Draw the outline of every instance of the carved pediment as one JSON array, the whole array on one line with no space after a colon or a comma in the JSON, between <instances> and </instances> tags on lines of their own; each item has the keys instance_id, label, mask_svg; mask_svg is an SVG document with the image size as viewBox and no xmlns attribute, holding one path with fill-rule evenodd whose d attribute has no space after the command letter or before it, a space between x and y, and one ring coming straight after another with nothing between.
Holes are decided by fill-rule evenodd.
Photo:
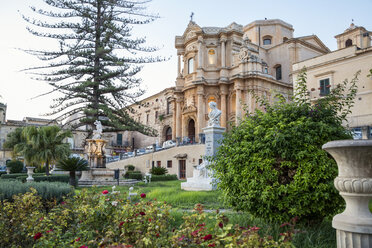
<instances>
[{"instance_id":1,"label":"carved pediment","mask_svg":"<svg viewBox=\"0 0 372 248\"><path fill-rule=\"evenodd\" d=\"M196 112L197 110L197 109L195 105L187 105L189 106L184 106L182 110L184 114L185 113Z\"/></svg>"}]
</instances>

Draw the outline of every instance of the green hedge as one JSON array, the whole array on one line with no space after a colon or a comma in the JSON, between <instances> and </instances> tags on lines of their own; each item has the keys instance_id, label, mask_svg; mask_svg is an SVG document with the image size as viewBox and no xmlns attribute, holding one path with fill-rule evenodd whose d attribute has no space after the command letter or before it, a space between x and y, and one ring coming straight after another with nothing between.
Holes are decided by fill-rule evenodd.
<instances>
[{"instance_id":1,"label":"green hedge","mask_svg":"<svg viewBox=\"0 0 372 248\"><path fill-rule=\"evenodd\" d=\"M142 173L139 171L134 171L132 172L128 172L125 174L125 178L129 179L133 179L142 180Z\"/></svg>"},{"instance_id":2,"label":"green hedge","mask_svg":"<svg viewBox=\"0 0 372 248\"><path fill-rule=\"evenodd\" d=\"M27 178L27 173L14 173L12 174L5 174L1 175L1 179L16 179L17 177L26 176ZM33 177L38 176L42 176L46 174L44 173L35 173L34 172Z\"/></svg>"},{"instance_id":3,"label":"green hedge","mask_svg":"<svg viewBox=\"0 0 372 248\"><path fill-rule=\"evenodd\" d=\"M65 196L70 193L73 193L73 190L68 184L59 182L42 182L20 183L19 181L9 180L0 181L0 199L1 201L6 199L11 200L13 195L22 194L29 192L31 187L36 189L36 190L41 197L46 200L54 199L61 200L63 196Z\"/></svg>"},{"instance_id":4,"label":"green hedge","mask_svg":"<svg viewBox=\"0 0 372 248\"><path fill-rule=\"evenodd\" d=\"M21 173L23 169L24 165L23 162L22 162L18 160L12 160L7 163L7 167L11 168L10 169L10 173Z\"/></svg>"},{"instance_id":5,"label":"green hedge","mask_svg":"<svg viewBox=\"0 0 372 248\"><path fill-rule=\"evenodd\" d=\"M6 171L0 171L0 178L1 176L1 175L6 174Z\"/></svg>"},{"instance_id":6,"label":"green hedge","mask_svg":"<svg viewBox=\"0 0 372 248\"><path fill-rule=\"evenodd\" d=\"M69 175L52 175L48 176L44 175L37 175L33 174L36 176L33 176L35 182L40 182L44 181L49 182L61 182L68 183L69 181ZM26 182L27 175L23 175L16 178L18 180L23 181L21 182Z\"/></svg>"},{"instance_id":7,"label":"green hedge","mask_svg":"<svg viewBox=\"0 0 372 248\"><path fill-rule=\"evenodd\" d=\"M178 180L178 179L177 175L173 174L168 174L166 175L152 175L151 180L152 181L163 181Z\"/></svg>"}]
</instances>

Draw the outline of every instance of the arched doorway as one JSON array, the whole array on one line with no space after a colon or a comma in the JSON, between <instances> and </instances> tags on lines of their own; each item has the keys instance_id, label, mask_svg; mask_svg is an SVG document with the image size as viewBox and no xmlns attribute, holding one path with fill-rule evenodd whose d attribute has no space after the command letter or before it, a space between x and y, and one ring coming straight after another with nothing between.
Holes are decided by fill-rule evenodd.
<instances>
[{"instance_id":1,"label":"arched doorway","mask_svg":"<svg viewBox=\"0 0 372 248\"><path fill-rule=\"evenodd\" d=\"M166 129L165 136L165 141L170 140L172 140L172 131L171 127L169 127Z\"/></svg>"},{"instance_id":2,"label":"arched doorway","mask_svg":"<svg viewBox=\"0 0 372 248\"><path fill-rule=\"evenodd\" d=\"M195 122L192 118L189 122L188 127L188 137L190 141L190 142L194 143L195 141Z\"/></svg>"}]
</instances>

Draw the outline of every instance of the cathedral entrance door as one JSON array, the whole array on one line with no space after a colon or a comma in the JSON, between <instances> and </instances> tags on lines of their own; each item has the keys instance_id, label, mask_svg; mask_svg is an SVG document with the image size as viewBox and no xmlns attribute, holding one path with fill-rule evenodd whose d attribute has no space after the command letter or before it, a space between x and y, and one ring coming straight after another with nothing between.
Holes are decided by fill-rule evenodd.
<instances>
[{"instance_id":1,"label":"cathedral entrance door","mask_svg":"<svg viewBox=\"0 0 372 248\"><path fill-rule=\"evenodd\" d=\"M191 143L194 143L195 141L195 122L192 118L189 122L188 127L188 137Z\"/></svg>"}]
</instances>

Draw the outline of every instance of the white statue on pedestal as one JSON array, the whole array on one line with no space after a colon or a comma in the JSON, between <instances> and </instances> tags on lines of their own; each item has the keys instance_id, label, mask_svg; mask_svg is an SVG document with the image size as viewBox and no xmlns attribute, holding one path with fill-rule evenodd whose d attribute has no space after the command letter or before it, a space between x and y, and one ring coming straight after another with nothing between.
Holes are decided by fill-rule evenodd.
<instances>
[{"instance_id":1,"label":"white statue on pedestal","mask_svg":"<svg viewBox=\"0 0 372 248\"><path fill-rule=\"evenodd\" d=\"M220 127L220 120L221 112L218 108L217 110L217 106L216 102L211 102L210 101L209 106L211 109L211 110L208 115L209 118L208 123L208 127L212 126L219 127Z\"/></svg>"},{"instance_id":2,"label":"white statue on pedestal","mask_svg":"<svg viewBox=\"0 0 372 248\"><path fill-rule=\"evenodd\" d=\"M93 130L93 135L92 139L101 139L103 131L102 125L100 121L98 120L97 119L94 123L96 126L96 130Z\"/></svg>"}]
</instances>

